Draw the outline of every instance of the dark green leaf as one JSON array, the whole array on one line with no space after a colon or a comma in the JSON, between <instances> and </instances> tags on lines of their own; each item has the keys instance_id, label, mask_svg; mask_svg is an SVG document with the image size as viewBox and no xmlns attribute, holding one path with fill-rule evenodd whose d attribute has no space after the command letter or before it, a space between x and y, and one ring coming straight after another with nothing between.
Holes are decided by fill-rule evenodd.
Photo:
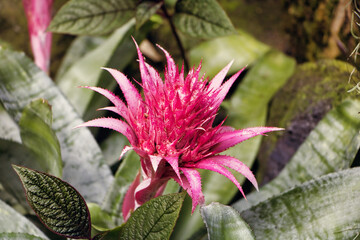
<instances>
[{"instance_id":1,"label":"dark green leaf","mask_svg":"<svg viewBox=\"0 0 360 240\"><path fill-rule=\"evenodd\" d=\"M55 131L60 143L62 156L64 163L63 178L77 188L88 201L100 203L104 196L107 188L113 179L109 167L105 164L99 148L95 140L87 128L72 129L82 122L78 115L57 87L53 83L51 79L44 73L28 58L24 54L8 50L0 49L0 99L11 116L18 122L25 106L31 102L34 98L43 98L48 100L52 107L53 113L53 130Z\"/></svg>"},{"instance_id":2,"label":"dark green leaf","mask_svg":"<svg viewBox=\"0 0 360 240\"><path fill-rule=\"evenodd\" d=\"M193 37L204 38L211 38L233 34L237 34L230 20L224 11L218 3L214 0L199 0L195 1L191 0L179 0L176 4L175 11L175 15L173 16L173 20L175 25L180 31Z\"/></svg>"},{"instance_id":3,"label":"dark green leaf","mask_svg":"<svg viewBox=\"0 0 360 240\"><path fill-rule=\"evenodd\" d=\"M346 100L340 105L332 110L321 120L313 131L309 135L280 174L273 181L261 188L259 192L255 192L247 196L247 201L242 200L234 204L235 209L242 211L256 204L280 193L296 185L325 174L345 169L350 167L360 146L360 137L359 133L360 123L360 119L357 113L360 108L360 101L356 100Z\"/></svg>"},{"instance_id":4,"label":"dark green leaf","mask_svg":"<svg viewBox=\"0 0 360 240\"><path fill-rule=\"evenodd\" d=\"M251 240L255 239L250 228L246 223L240 216L238 212L232 208L215 202L201 208L201 213L205 223L208 230L208 234L209 240L217 239L228 240L238 239L239 240Z\"/></svg>"},{"instance_id":5,"label":"dark green leaf","mask_svg":"<svg viewBox=\"0 0 360 240\"><path fill-rule=\"evenodd\" d=\"M320 178L307 182L284 193L257 205L241 213L242 218L248 223L253 230L256 239L355 239L359 232L360 213L360 185L359 181L360 175L360 167L326 175Z\"/></svg>"},{"instance_id":6,"label":"dark green leaf","mask_svg":"<svg viewBox=\"0 0 360 240\"><path fill-rule=\"evenodd\" d=\"M119 225L123 223L122 207L123 199L129 187L134 180L136 175L139 171L140 167L140 160L138 155L134 151L130 151L123 160L115 175L115 179L114 179L113 183L109 189L101 207L104 211L112 216L113 221L115 225Z\"/></svg>"},{"instance_id":7,"label":"dark green leaf","mask_svg":"<svg viewBox=\"0 0 360 240\"><path fill-rule=\"evenodd\" d=\"M151 16L155 14L158 9L162 6L163 2L150 2L146 1L139 4L136 9L136 16L135 14L136 22L136 27L137 29L141 27L145 22L151 18Z\"/></svg>"},{"instance_id":8,"label":"dark green leaf","mask_svg":"<svg viewBox=\"0 0 360 240\"><path fill-rule=\"evenodd\" d=\"M121 240L133 240L146 239L150 240L154 239L158 240L159 239L164 240L169 238L179 214L186 192L181 193L164 195L149 201L142 205L134 212L132 214L128 220L124 225L109 232L101 239L106 240L120 239Z\"/></svg>"},{"instance_id":9,"label":"dark green leaf","mask_svg":"<svg viewBox=\"0 0 360 240\"><path fill-rule=\"evenodd\" d=\"M228 110L229 115L225 124L232 126L238 129L249 127L264 126L266 122L267 107L270 100L279 88L283 85L293 72L295 64L294 60L277 51L271 50L264 55L249 71L229 101L223 103ZM236 186L226 178L214 172L208 171L202 171L202 187L206 203L219 202L226 204L232 199L238 190ZM174 239L187 239L204 225L200 215L197 211L191 217L191 199L186 197L182 212L174 232ZM229 149L225 154L231 155L237 158L251 168L254 161L261 142L261 135L254 138L239 144ZM236 172L237 178L241 184L244 180L244 177Z\"/></svg>"},{"instance_id":10,"label":"dark green leaf","mask_svg":"<svg viewBox=\"0 0 360 240\"><path fill-rule=\"evenodd\" d=\"M58 177L62 177L62 162L59 142L54 132L51 127L52 125L52 115L51 106L43 99L33 100L29 105L27 105L23 112L19 123L22 142L27 148L31 150L37 155L36 159L41 167L41 170L49 173Z\"/></svg>"},{"instance_id":11,"label":"dark green leaf","mask_svg":"<svg viewBox=\"0 0 360 240\"><path fill-rule=\"evenodd\" d=\"M26 233L17 233L11 232L13 233L0 233L0 239L5 240L45 240L45 238L43 238Z\"/></svg>"},{"instance_id":12,"label":"dark green leaf","mask_svg":"<svg viewBox=\"0 0 360 240\"><path fill-rule=\"evenodd\" d=\"M90 216L86 203L80 194L71 186L67 183L56 177L43 173L19 166L13 165L13 167L19 176L23 184L28 201L34 211L43 223L51 230L60 235L71 238L89 238L90 236L91 225Z\"/></svg>"},{"instance_id":13,"label":"dark green leaf","mask_svg":"<svg viewBox=\"0 0 360 240\"><path fill-rule=\"evenodd\" d=\"M131 0L103 0L100 2L97 0L71 0L62 7L56 15L50 24L49 30L55 32L90 35L99 34L105 34L110 32L121 26L130 20L135 14L135 1Z\"/></svg>"},{"instance_id":14,"label":"dark green leaf","mask_svg":"<svg viewBox=\"0 0 360 240\"><path fill-rule=\"evenodd\" d=\"M13 233L26 234L30 234L34 236L40 237L42 239L48 239L43 232L42 232L31 222L19 213L2 201L0 199L0 236L7 234Z\"/></svg>"}]
</instances>

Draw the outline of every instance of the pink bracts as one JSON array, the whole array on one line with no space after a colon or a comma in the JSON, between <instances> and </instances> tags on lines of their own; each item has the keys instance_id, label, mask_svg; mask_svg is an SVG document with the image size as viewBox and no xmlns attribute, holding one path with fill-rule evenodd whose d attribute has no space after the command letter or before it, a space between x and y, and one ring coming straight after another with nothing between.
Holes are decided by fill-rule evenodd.
<instances>
[{"instance_id":1,"label":"pink bracts","mask_svg":"<svg viewBox=\"0 0 360 240\"><path fill-rule=\"evenodd\" d=\"M114 105L103 109L112 111L120 115L124 120L112 118L101 118L88 121L80 126L109 128L118 131L127 137L131 145L123 150L123 154L129 150L135 150L141 159L141 174L138 175L125 196L123 207L123 214L125 221L132 211L150 199L161 194L168 180L172 178L189 193L192 199L192 213L198 204L204 204L204 199L201 188L201 178L197 169L204 169L217 172L229 178L237 187L244 194L240 185L233 175L227 168L231 168L245 176L257 190L258 186L255 177L249 168L236 158L218 154L239 143L252 137L272 131L282 130L274 127L255 127L237 130L221 124L213 126L214 120L221 103L232 85L240 74L243 69L234 74L230 79L222 83L232 63L230 63L215 76L210 82L203 76L199 76L201 64L196 68L192 68L185 77L183 68L179 71L169 53L159 46L166 56L167 64L164 74L164 82L157 71L145 62L138 46L135 41L138 53L144 99L124 74L114 69L106 69L117 81L124 95L127 105L118 97L108 90L96 87L87 87L107 97Z\"/></svg>"},{"instance_id":2,"label":"pink bracts","mask_svg":"<svg viewBox=\"0 0 360 240\"><path fill-rule=\"evenodd\" d=\"M35 62L44 72L48 73L49 69L50 61L50 53L51 49L52 35L50 32L45 32L51 20L51 12L52 8L53 0L23 0L23 4L27 18L28 22L28 27L30 38L32 50L34 56Z\"/></svg>"}]
</instances>

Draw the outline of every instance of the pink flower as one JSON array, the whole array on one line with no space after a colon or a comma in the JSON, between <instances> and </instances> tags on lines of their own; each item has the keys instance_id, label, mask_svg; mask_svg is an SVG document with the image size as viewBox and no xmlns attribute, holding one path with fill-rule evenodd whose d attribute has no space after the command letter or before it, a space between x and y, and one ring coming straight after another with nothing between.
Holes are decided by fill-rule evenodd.
<instances>
[{"instance_id":1,"label":"pink flower","mask_svg":"<svg viewBox=\"0 0 360 240\"><path fill-rule=\"evenodd\" d=\"M228 156L218 154L231 147L254 136L282 129L271 127L258 127L236 130L231 127L219 125L213 126L214 120L221 103L232 85L242 71L242 69L224 83L222 83L232 63L232 61L209 82L204 76L199 77L201 65L190 70L185 78L183 68L180 72L168 52L159 46L167 58L167 66L164 74L165 78L164 82L157 71L145 62L141 52L135 41L138 53L144 99L123 73L113 69L106 69L117 81L124 95L127 105L110 91L96 87L87 87L107 97L115 105L103 109L112 111L120 115L124 120L109 118L101 118L89 121L80 126L109 128L118 131L127 137L132 147L126 147L122 154L133 148L141 158L141 172L130 187L125 197L123 205L123 215L126 221L132 211L150 199L162 194L167 181L171 178L187 191L192 199L192 213L198 204L204 204L204 199L201 188L201 178L197 169L204 169L214 171L223 175L230 179L244 195L242 188L231 172L227 168L231 168L245 176L258 189L256 180L250 169L238 159Z\"/></svg>"},{"instance_id":2,"label":"pink flower","mask_svg":"<svg viewBox=\"0 0 360 240\"><path fill-rule=\"evenodd\" d=\"M31 44L33 55L34 53L35 62L43 71L48 73L50 61L50 55L52 36L51 32L45 32L51 20L51 12L53 0L23 0L23 4L27 18L28 22L28 26Z\"/></svg>"}]
</instances>

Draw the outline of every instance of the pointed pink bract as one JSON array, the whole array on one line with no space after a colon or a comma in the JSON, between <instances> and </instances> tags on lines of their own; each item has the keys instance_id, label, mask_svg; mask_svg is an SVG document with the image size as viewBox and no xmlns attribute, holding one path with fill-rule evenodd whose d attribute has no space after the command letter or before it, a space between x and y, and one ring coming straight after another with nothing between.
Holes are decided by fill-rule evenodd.
<instances>
[{"instance_id":1,"label":"pointed pink bract","mask_svg":"<svg viewBox=\"0 0 360 240\"><path fill-rule=\"evenodd\" d=\"M197 170L190 168L181 168L182 171L187 179L188 180L191 193L192 203L192 214L198 204L202 204L204 203L204 199L201 188L201 178L199 173Z\"/></svg>"},{"instance_id":2,"label":"pointed pink bract","mask_svg":"<svg viewBox=\"0 0 360 240\"><path fill-rule=\"evenodd\" d=\"M99 127L111 129L116 131L122 134L127 137L131 144L132 144L136 145L137 141L137 139L131 127L126 123L120 120L113 118L101 118L97 119L94 119L79 125L78 127Z\"/></svg>"},{"instance_id":3,"label":"pointed pink bract","mask_svg":"<svg viewBox=\"0 0 360 240\"><path fill-rule=\"evenodd\" d=\"M273 131L278 131L283 130L282 128L270 127L252 127L254 128L249 128L238 130L226 132L218 134L218 137L216 145L211 150L215 153L219 153L241 142L256 136L265 134L265 133Z\"/></svg>"},{"instance_id":4,"label":"pointed pink bract","mask_svg":"<svg viewBox=\"0 0 360 240\"><path fill-rule=\"evenodd\" d=\"M147 64L137 44L134 39L138 55L143 89L143 98L130 81L119 71L112 69L107 69L117 81L125 97L127 105L110 91L96 87L88 87L109 99L115 106L102 108L112 111L124 117L125 121L109 118L96 119L80 125L84 126L95 126L113 129L125 135L133 146L124 148L120 156L132 149L140 156L141 168L141 179L136 178L128 193L123 207L125 220L127 219L129 213L145 202L161 194L167 181L172 178L187 191L192 199L192 213L197 205L204 203L204 198L201 188L201 178L197 169L204 169L216 172L223 175L232 181L244 196L242 188L228 167L244 175L258 189L256 180L250 169L239 160L229 156L217 155L228 148L252 137L272 131L277 131L282 129L270 127L256 127L238 130L228 126L222 126L223 122L216 126L213 125L216 115L221 103L243 69L234 74L228 81L223 81L231 66L232 61L226 66L208 83L204 75L200 77L201 64L197 67L193 67L185 77L183 67L180 72L174 61L168 52L159 46L166 56L167 63L164 74L165 80L161 79L160 75L154 68ZM133 204L128 202L133 200Z\"/></svg>"},{"instance_id":5,"label":"pointed pink bract","mask_svg":"<svg viewBox=\"0 0 360 240\"><path fill-rule=\"evenodd\" d=\"M141 96L137 90L131 83L124 74L114 69L106 68L102 68L108 71L115 79L119 85L126 99L129 109L134 113L137 111L141 101L142 101Z\"/></svg>"},{"instance_id":6,"label":"pointed pink bract","mask_svg":"<svg viewBox=\"0 0 360 240\"><path fill-rule=\"evenodd\" d=\"M233 63L233 61L231 61L228 65L223 68L211 81L209 87L210 92L212 90L218 89L221 85L229 70Z\"/></svg>"},{"instance_id":7,"label":"pointed pink bract","mask_svg":"<svg viewBox=\"0 0 360 240\"><path fill-rule=\"evenodd\" d=\"M210 159L204 159L194 164L194 167L207 170L213 171L223 175L233 182L238 188L244 197L245 197L245 195L242 189L242 188L236 179L231 172L224 167L220 165L217 161L214 161Z\"/></svg>"}]
</instances>

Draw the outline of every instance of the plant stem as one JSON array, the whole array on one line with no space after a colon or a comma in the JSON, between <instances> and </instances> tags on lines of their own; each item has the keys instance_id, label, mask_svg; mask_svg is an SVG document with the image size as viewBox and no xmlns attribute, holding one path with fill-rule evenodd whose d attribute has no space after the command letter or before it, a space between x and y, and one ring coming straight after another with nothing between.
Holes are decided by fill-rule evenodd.
<instances>
[{"instance_id":1,"label":"plant stem","mask_svg":"<svg viewBox=\"0 0 360 240\"><path fill-rule=\"evenodd\" d=\"M171 17L168 13L164 4L163 4L161 8L170 25L171 29L172 32L176 40L176 41L181 53L181 55L184 61L185 72L188 72L189 70L189 65L188 61L186 57L185 51L178 34L177 35L176 29L172 21Z\"/></svg>"}]
</instances>

